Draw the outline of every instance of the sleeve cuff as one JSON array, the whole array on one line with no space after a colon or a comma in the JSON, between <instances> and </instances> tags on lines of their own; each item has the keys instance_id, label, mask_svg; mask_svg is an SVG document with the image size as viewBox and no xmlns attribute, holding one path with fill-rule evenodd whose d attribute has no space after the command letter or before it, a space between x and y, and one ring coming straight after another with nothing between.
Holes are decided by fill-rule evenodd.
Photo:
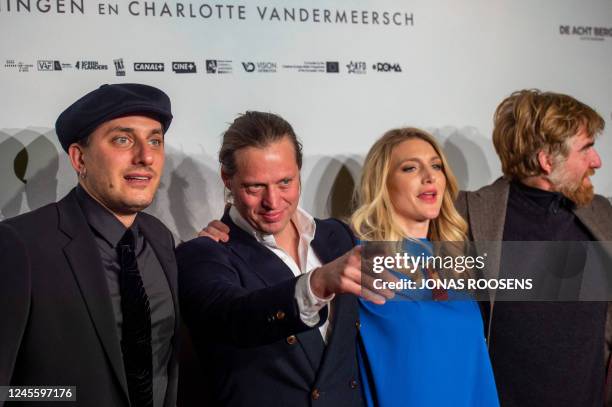
<instances>
[{"instance_id":1,"label":"sleeve cuff","mask_svg":"<svg viewBox=\"0 0 612 407\"><path fill-rule=\"evenodd\" d=\"M310 279L313 271L311 271L306 274L298 278L295 291L295 297L302 322L308 326L313 327L319 324L320 320L319 312L332 301L335 295L333 294L327 298L321 299L314 294L311 288Z\"/></svg>"}]
</instances>

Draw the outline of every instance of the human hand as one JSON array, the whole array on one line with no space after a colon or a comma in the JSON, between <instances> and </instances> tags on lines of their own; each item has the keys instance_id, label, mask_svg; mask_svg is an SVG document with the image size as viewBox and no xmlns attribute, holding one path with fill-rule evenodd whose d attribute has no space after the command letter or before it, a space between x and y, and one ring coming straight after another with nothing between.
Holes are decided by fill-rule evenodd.
<instances>
[{"instance_id":1,"label":"human hand","mask_svg":"<svg viewBox=\"0 0 612 407\"><path fill-rule=\"evenodd\" d=\"M229 241L229 232L230 230L228 226L219 220L212 220L208 225L201 230L198 234L199 237L207 237L217 242L221 241L225 242Z\"/></svg>"},{"instance_id":2,"label":"human hand","mask_svg":"<svg viewBox=\"0 0 612 407\"><path fill-rule=\"evenodd\" d=\"M357 246L342 256L314 270L310 280L312 292L319 298L327 298L334 294L351 293L378 304L383 304L387 299L394 297L394 292L387 289L373 289L374 276L361 272L361 254L362 250L361 246Z\"/></svg>"}]
</instances>

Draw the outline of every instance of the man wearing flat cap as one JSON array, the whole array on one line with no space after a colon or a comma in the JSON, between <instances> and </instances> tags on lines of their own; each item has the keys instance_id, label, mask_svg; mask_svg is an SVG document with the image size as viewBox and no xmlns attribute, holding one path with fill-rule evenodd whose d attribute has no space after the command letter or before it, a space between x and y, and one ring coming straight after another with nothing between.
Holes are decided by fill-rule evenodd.
<instances>
[{"instance_id":1,"label":"man wearing flat cap","mask_svg":"<svg viewBox=\"0 0 612 407\"><path fill-rule=\"evenodd\" d=\"M0 386L75 386L76 406L170 407L175 405L177 380L176 341L179 317L176 299L176 271L173 236L159 220L141 211L151 204L158 186L164 163L164 135L172 120L170 101L165 93L153 87L139 84L104 85L82 97L61 113L56 123L56 133L78 176L78 185L60 201L0 223L0 319L3 325L0 331Z\"/></svg>"}]
</instances>

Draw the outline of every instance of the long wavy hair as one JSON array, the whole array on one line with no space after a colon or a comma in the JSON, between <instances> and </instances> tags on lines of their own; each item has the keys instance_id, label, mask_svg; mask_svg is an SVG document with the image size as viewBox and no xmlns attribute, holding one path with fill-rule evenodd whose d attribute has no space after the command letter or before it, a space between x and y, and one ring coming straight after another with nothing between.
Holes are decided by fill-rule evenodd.
<instances>
[{"instance_id":1,"label":"long wavy hair","mask_svg":"<svg viewBox=\"0 0 612 407\"><path fill-rule=\"evenodd\" d=\"M442 165L442 171L446 178L446 186L443 196L439 216L435 219L431 220L427 237L432 241L445 241L464 242L467 237L467 224L457 211L453 203L458 193L458 187L456 179L450 168L442 150L431 134L419 129L409 127L390 130L377 140L371 148L366 157L361 179L360 187L356 192L354 199L356 208L350 222L358 238L365 241L399 241L405 238L413 238L404 234L396 220L397 215L390 197L387 184L390 170L390 163L393 149L405 140L420 139L430 144L441 159Z\"/></svg>"}]
</instances>

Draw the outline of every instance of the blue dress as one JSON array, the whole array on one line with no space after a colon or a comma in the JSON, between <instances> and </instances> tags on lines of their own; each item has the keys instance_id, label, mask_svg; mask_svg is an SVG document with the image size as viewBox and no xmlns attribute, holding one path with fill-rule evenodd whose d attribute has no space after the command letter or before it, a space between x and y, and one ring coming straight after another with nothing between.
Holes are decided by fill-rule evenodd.
<instances>
[{"instance_id":1,"label":"blue dress","mask_svg":"<svg viewBox=\"0 0 612 407\"><path fill-rule=\"evenodd\" d=\"M499 406L493 374L486 347L482 319L477 303L470 299L454 300L446 301L418 300L418 296L425 294L431 299L431 291L422 290L415 298L413 293L396 293L396 297L382 306L363 300L359 300L360 324L359 362L365 400L368 406L394 407L399 406L433 407L452 406L456 407Z\"/></svg>"}]
</instances>

